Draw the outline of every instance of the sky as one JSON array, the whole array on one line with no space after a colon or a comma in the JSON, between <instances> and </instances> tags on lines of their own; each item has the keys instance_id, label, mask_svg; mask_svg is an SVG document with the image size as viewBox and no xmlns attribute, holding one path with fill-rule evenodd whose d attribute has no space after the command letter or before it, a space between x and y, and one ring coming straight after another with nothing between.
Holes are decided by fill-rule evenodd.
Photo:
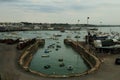
<instances>
[{"instance_id":1,"label":"sky","mask_svg":"<svg viewBox=\"0 0 120 80\"><path fill-rule=\"evenodd\" d=\"M66 23L75 24L77 23L82 24L86 24L87 22L87 17L89 17L89 24L106 24L119 25L120 23L120 0L0 0L0 22L26 22L49 23ZM79 19L79 23L78 21Z\"/></svg>"}]
</instances>

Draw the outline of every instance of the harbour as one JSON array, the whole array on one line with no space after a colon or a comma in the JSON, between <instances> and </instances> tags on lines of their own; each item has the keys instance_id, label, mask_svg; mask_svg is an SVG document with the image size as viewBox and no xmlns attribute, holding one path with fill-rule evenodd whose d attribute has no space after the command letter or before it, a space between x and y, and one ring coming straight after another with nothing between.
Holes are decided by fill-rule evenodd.
<instances>
[{"instance_id":1,"label":"harbour","mask_svg":"<svg viewBox=\"0 0 120 80\"><path fill-rule=\"evenodd\" d=\"M32 55L28 56L31 58L26 59L27 61L24 66L25 67L21 66L25 69L25 71L29 72L29 71L38 75L46 77L64 77L79 76L82 74L84 75L88 73L91 68L91 61L90 63L85 61L85 59L79 54L77 53L80 51L76 52L73 48L69 46L64 44L64 39L72 40L76 42L76 44L80 44L80 42L84 42L85 45L85 36L87 35L87 31L84 30L84 29L80 31L66 31L63 33L62 33L59 31L48 31L50 32L42 31L27 31L27 37L24 34L24 37L21 36L21 34L26 33L26 32L17 32L17 39L23 40L23 41L27 39L36 39L34 38L38 39L36 40L43 39L45 40L44 44L41 45L44 47L37 48L37 50ZM6 34L8 34L8 32L2 36L1 35L1 39L4 39L4 35L6 38ZM101 63L103 61L104 63L104 58L100 59ZM95 69L98 70L99 70L99 66ZM75 37L77 34L77 36L79 35L81 37ZM99 55L101 54L95 53L95 55ZM89 48L84 46L86 49ZM92 54L93 56L93 53L89 53ZM89 61L91 60L86 59ZM30 40L29 43L31 43ZM76 45L75 48L77 48ZM14 35L13 32L12 34ZM25 39L20 39L23 38ZM32 47L31 50L33 49ZM22 49L25 50L27 49ZM21 52L20 54L22 55ZM98 58L99 59L101 56ZM3 34L3 32L1 33ZM11 33L10 31L9 33ZM8 42L7 40L6 42ZM9 45L11 45L10 43ZM104 53L103 55L105 55ZM108 55L107 53L106 55ZM29 56L33 56L31 57ZM56 33L58 34L55 34ZM56 36L57 35L59 36ZM68 37L69 36L71 37ZM29 46L28 47L29 49ZM89 52L89 49L88 50ZM81 54L81 51L80 52ZM100 66L100 63L99 64ZM91 72L90 73L91 75Z\"/></svg>"},{"instance_id":2,"label":"harbour","mask_svg":"<svg viewBox=\"0 0 120 80\"><path fill-rule=\"evenodd\" d=\"M10 0L0 0L0 80L120 80L120 22L120 14L119 16L120 10L119 11L120 4L120 0L110 0L112 1L104 0L99 1L95 0Z\"/></svg>"}]
</instances>

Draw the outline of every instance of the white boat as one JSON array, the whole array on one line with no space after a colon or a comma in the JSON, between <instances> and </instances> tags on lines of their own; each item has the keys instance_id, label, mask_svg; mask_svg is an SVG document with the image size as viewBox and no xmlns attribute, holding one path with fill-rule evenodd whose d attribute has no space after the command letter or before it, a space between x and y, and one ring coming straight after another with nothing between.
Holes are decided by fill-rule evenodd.
<instances>
[{"instance_id":1,"label":"white boat","mask_svg":"<svg viewBox=\"0 0 120 80\"><path fill-rule=\"evenodd\" d=\"M71 70L69 71L73 70L73 66L72 65L68 65L67 70Z\"/></svg>"},{"instance_id":2,"label":"white boat","mask_svg":"<svg viewBox=\"0 0 120 80\"><path fill-rule=\"evenodd\" d=\"M40 57L49 57L49 55L43 55Z\"/></svg>"}]
</instances>

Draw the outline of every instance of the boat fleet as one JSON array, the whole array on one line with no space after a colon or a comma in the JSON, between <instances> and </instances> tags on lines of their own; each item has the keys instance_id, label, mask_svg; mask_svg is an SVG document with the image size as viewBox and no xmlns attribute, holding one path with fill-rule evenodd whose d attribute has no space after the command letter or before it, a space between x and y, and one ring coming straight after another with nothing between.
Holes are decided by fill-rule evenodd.
<instances>
[{"instance_id":1,"label":"boat fleet","mask_svg":"<svg viewBox=\"0 0 120 80\"><path fill-rule=\"evenodd\" d=\"M41 58L49 58L50 57L50 53L54 50L55 51L57 51L62 47L59 43L61 42L58 42L51 44L47 46L46 45L47 49L44 50L42 56L41 54ZM61 67L65 67L67 65L64 63L64 59L62 58L58 58L58 66ZM69 71L72 71L73 70L73 66L71 65L69 65L65 68ZM52 66L49 64L45 65L42 67L45 69L50 69ZM54 72L54 74L55 74L55 73Z\"/></svg>"},{"instance_id":2,"label":"boat fleet","mask_svg":"<svg viewBox=\"0 0 120 80\"><path fill-rule=\"evenodd\" d=\"M61 57L59 60L58 58L59 66L60 67L64 67L65 65L66 64L62 61L64 61ZM73 70L73 66L71 65L69 65L66 67L68 71L72 71ZM47 64L49 65L45 65L44 68L44 69L48 69L51 68L51 65Z\"/></svg>"}]
</instances>

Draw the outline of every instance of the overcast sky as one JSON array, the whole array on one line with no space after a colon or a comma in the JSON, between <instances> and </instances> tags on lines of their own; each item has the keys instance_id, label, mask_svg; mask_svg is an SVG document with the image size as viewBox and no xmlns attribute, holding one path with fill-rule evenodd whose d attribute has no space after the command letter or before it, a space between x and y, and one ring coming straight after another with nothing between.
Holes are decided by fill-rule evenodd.
<instances>
[{"instance_id":1,"label":"overcast sky","mask_svg":"<svg viewBox=\"0 0 120 80\"><path fill-rule=\"evenodd\" d=\"M86 22L87 17L90 17L89 22L91 24L100 24L101 21L103 25L104 24L120 24L120 0L0 0L0 22L19 22L23 21L32 22L41 22L46 23L44 22L53 23L77 23L78 19L79 19L81 24L87 23L87 20Z\"/></svg>"}]
</instances>

